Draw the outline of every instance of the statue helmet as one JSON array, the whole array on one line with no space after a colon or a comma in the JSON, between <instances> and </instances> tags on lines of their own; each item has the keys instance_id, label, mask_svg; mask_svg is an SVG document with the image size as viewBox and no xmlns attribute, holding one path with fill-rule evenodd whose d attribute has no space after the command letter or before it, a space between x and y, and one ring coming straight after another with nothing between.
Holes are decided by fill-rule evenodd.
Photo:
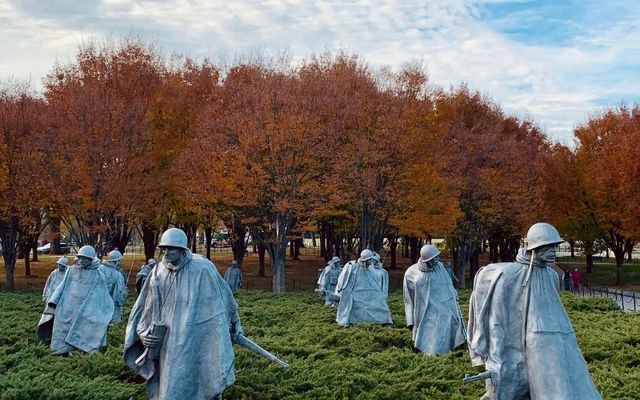
<instances>
[{"instance_id":1,"label":"statue helmet","mask_svg":"<svg viewBox=\"0 0 640 400\"><path fill-rule=\"evenodd\" d=\"M340 263L341 261L341 259L339 257L335 256L331 259L331 261L329 262L334 263Z\"/></svg>"},{"instance_id":2,"label":"statue helmet","mask_svg":"<svg viewBox=\"0 0 640 400\"><path fill-rule=\"evenodd\" d=\"M96 253L95 248L89 245L83 245L78 251L77 256L79 257L83 257L93 259L96 255Z\"/></svg>"},{"instance_id":3,"label":"statue helmet","mask_svg":"<svg viewBox=\"0 0 640 400\"><path fill-rule=\"evenodd\" d=\"M431 245L428 244L423 246L420 251L420 258L424 261L429 261L431 260L440 254L440 252L435 246Z\"/></svg>"},{"instance_id":4,"label":"statue helmet","mask_svg":"<svg viewBox=\"0 0 640 400\"><path fill-rule=\"evenodd\" d=\"M527 250L533 250L540 247L550 245L555 245L564 242L555 227L550 224L542 222L540 222L531 226L527 233Z\"/></svg>"},{"instance_id":5,"label":"statue helmet","mask_svg":"<svg viewBox=\"0 0 640 400\"><path fill-rule=\"evenodd\" d=\"M147 265L153 265L157 264L157 261L155 259L151 258L150 258L147 263Z\"/></svg>"},{"instance_id":6,"label":"statue helmet","mask_svg":"<svg viewBox=\"0 0 640 400\"><path fill-rule=\"evenodd\" d=\"M360 256L360 261L366 261L375 257L372 251L368 249L364 249L361 253Z\"/></svg>"},{"instance_id":7,"label":"statue helmet","mask_svg":"<svg viewBox=\"0 0 640 400\"><path fill-rule=\"evenodd\" d=\"M63 256L59 258L56 263L59 265L61 265L67 267L68 265L68 261L66 256Z\"/></svg>"},{"instance_id":8,"label":"statue helmet","mask_svg":"<svg viewBox=\"0 0 640 400\"><path fill-rule=\"evenodd\" d=\"M183 230L176 228L170 228L165 231L162 235L158 247L162 248L165 247L175 247L184 249L189 250L187 237L185 232Z\"/></svg>"},{"instance_id":9,"label":"statue helmet","mask_svg":"<svg viewBox=\"0 0 640 400\"><path fill-rule=\"evenodd\" d=\"M122 259L123 257L122 253L120 251L116 250L112 250L108 255L108 260L111 261L118 261Z\"/></svg>"}]
</instances>

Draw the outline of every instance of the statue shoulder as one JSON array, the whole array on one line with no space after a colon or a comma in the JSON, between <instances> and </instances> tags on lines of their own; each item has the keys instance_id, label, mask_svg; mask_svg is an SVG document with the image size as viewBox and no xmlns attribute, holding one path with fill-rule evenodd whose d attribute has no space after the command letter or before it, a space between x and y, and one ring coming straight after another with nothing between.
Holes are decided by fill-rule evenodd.
<instances>
[{"instance_id":1,"label":"statue shoulder","mask_svg":"<svg viewBox=\"0 0 640 400\"><path fill-rule=\"evenodd\" d=\"M414 274L419 271L419 265L420 264L416 263L407 268L407 269L405 272L405 276L409 275Z\"/></svg>"},{"instance_id":2,"label":"statue shoulder","mask_svg":"<svg viewBox=\"0 0 640 400\"><path fill-rule=\"evenodd\" d=\"M522 270L522 265L516 262L503 262L501 263L495 263L489 264L480 268L476 275L480 278L488 278L502 276L508 276L516 274Z\"/></svg>"}]
</instances>

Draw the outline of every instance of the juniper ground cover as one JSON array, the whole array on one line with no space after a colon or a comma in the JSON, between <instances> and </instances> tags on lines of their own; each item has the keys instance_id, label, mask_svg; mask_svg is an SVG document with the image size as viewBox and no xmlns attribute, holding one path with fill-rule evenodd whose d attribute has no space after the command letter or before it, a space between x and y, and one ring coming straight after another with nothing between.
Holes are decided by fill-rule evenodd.
<instances>
[{"instance_id":1,"label":"juniper ground cover","mask_svg":"<svg viewBox=\"0 0 640 400\"><path fill-rule=\"evenodd\" d=\"M401 291L391 291L389 301L394 323L394 327L364 326L341 328L334 323L335 311L323 305L316 295L306 292L295 292L278 295L256 291L242 291L237 294L245 333L252 339L291 364L289 369L282 369L262 359L256 359L247 349L236 347L237 382L224 392L227 399L478 399L483 392L483 383L462 384L464 373L475 373L481 371L471 367L467 351L462 349L443 357L431 357L412 353L411 333L405 326ZM0 292L0 399L130 399L145 398L144 383L124 365L122 357L124 323L111 328L109 335L109 347L94 355L75 354L68 358L53 357L45 346L37 342L35 330L42 308L40 294L35 292L9 293ZM596 298L583 299L564 294L563 299L577 334L580 346L587 361L596 385L606 399L635 399L640 390L640 315L618 311L612 301ZM463 313L466 319L469 290L460 293ZM127 310L133 305L130 298Z\"/></svg>"}]
</instances>

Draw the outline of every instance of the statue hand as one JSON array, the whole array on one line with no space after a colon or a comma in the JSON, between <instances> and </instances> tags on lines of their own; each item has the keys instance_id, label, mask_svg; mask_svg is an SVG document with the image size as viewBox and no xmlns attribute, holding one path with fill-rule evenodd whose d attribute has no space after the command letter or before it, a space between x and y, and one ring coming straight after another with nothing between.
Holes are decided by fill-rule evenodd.
<instances>
[{"instance_id":1,"label":"statue hand","mask_svg":"<svg viewBox=\"0 0 640 400\"><path fill-rule=\"evenodd\" d=\"M142 342L145 347L156 347L160 345L160 339L156 336L150 334L146 335L140 334L140 338Z\"/></svg>"},{"instance_id":2,"label":"statue hand","mask_svg":"<svg viewBox=\"0 0 640 400\"><path fill-rule=\"evenodd\" d=\"M240 334L244 335L244 333L239 319L231 323L230 331L231 337L233 341L236 341L238 337Z\"/></svg>"}]
</instances>

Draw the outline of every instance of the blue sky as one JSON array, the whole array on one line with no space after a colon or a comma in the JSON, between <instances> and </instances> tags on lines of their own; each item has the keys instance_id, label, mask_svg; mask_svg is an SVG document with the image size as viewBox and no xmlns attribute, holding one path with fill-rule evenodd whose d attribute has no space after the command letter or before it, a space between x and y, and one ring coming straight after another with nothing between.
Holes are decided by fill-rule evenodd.
<instances>
[{"instance_id":1,"label":"blue sky","mask_svg":"<svg viewBox=\"0 0 640 400\"><path fill-rule=\"evenodd\" d=\"M0 78L30 79L37 88L55 61L68 62L81 41L136 35L152 40L166 53L177 52L190 56L226 60L255 53L276 54L287 50L296 60L329 50L344 50L360 55L373 67L388 65L395 69L408 62L421 61L428 72L432 83L446 88L463 83L489 96L508 113L533 118L552 140L573 145L572 129L605 107L640 101L640 0L582 1L432 0L412 1L353 0L307 1L302 0L226 1L197 0L0 0Z\"/></svg>"}]
</instances>

